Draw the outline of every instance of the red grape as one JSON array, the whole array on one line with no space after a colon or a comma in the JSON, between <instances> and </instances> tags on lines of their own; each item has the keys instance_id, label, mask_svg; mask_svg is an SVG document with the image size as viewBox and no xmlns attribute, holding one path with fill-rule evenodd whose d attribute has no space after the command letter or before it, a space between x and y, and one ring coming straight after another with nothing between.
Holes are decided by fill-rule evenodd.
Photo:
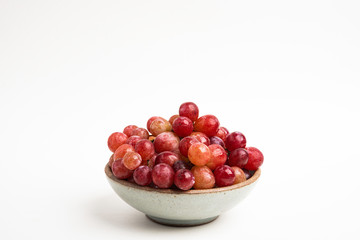
<instances>
[{"instance_id":1,"label":"red grape","mask_svg":"<svg viewBox=\"0 0 360 240\"><path fill-rule=\"evenodd\" d=\"M246 179L249 179L252 175L252 174L249 170L245 169L242 169L245 175Z\"/></svg>"},{"instance_id":2,"label":"red grape","mask_svg":"<svg viewBox=\"0 0 360 240\"><path fill-rule=\"evenodd\" d=\"M225 141L226 137L229 133L229 131L224 127L219 127L219 129L217 131L215 136L216 136L220 138L224 141Z\"/></svg>"},{"instance_id":3,"label":"red grape","mask_svg":"<svg viewBox=\"0 0 360 240\"><path fill-rule=\"evenodd\" d=\"M114 163L114 154L112 154L108 162L108 163L111 169L112 165L113 161Z\"/></svg>"},{"instance_id":4,"label":"red grape","mask_svg":"<svg viewBox=\"0 0 360 240\"><path fill-rule=\"evenodd\" d=\"M146 139L143 139L137 143L135 147L135 151L140 154L143 161L146 160L148 160L154 155L155 151L154 146L152 142Z\"/></svg>"},{"instance_id":5,"label":"red grape","mask_svg":"<svg viewBox=\"0 0 360 240\"><path fill-rule=\"evenodd\" d=\"M179 109L179 115L182 116L187 117L193 122L197 120L199 115L199 110L196 104L192 102L186 102L182 104L181 105Z\"/></svg>"},{"instance_id":6,"label":"red grape","mask_svg":"<svg viewBox=\"0 0 360 240\"><path fill-rule=\"evenodd\" d=\"M191 170L195 178L195 183L193 187L196 189L209 189L214 187L215 185L215 178L213 172L206 166L193 166Z\"/></svg>"},{"instance_id":7,"label":"red grape","mask_svg":"<svg viewBox=\"0 0 360 240\"><path fill-rule=\"evenodd\" d=\"M130 146L132 145L126 144L124 144L122 145L116 149L116 150L114 154L114 160L116 160L120 158L123 158L126 153L129 152L133 152L135 151L134 147Z\"/></svg>"},{"instance_id":8,"label":"red grape","mask_svg":"<svg viewBox=\"0 0 360 240\"><path fill-rule=\"evenodd\" d=\"M164 151L157 155L156 159L155 160L155 165L159 164L160 163L165 163L171 166L173 166L173 165L175 162L180 160L180 156L177 154L173 152L168 151Z\"/></svg>"},{"instance_id":9,"label":"red grape","mask_svg":"<svg viewBox=\"0 0 360 240\"><path fill-rule=\"evenodd\" d=\"M194 125L194 129L195 131L205 133L208 137L215 136L219 127L220 124L218 119L213 115L204 115L195 121Z\"/></svg>"},{"instance_id":10,"label":"red grape","mask_svg":"<svg viewBox=\"0 0 360 240\"><path fill-rule=\"evenodd\" d=\"M144 186L150 185L152 181L151 172L151 168L147 166L138 166L140 167L136 168L133 174L134 181L139 185Z\"/></svg>"},{"instance_id":11,"label":"red grape","mask_svg":"<svg viewBox=\"0 0 360 240\"><path fill-rule=\"evenodd\" d=\"M246 176L243 170L240 168L236 166L235 166L230 167L234 170L235 175L235 179L234 184L240 183L246 181Z\"/></svg>"},{"instance_id":12,"label":"red grape","mask_svg":"<svg viewBox=\"0 0 360 240\"><path fill-rule=\"evenodd\" d=\"M164 132L168 132L172 130L172 127L170 123L166 120L162 118L157 118L153 120L150 126L150 133L154 135L154 136L158 136L160 134Z\"/></svg>"},{"instance_id":13,"label":"red grape","mask_svg":"<svg viewBox=\"0 0 360 240\"><path fill-rule=\"evenodd\" d=\"M126 142L127 138L128 138L126 134L119 132L115 132L111 134L108 139L108 146L110 150L110 151L115 152L117 148Z\"/></svg>"},{"instance_id":14,"label":"red grape","mask_svg":"<svg viewBox=\"0 0 360 240\"><path fill-rule=\"evenodd\" d=\"M209 148L205 144L201 143L195 143L190 146L188 153L189 160L195 165L197 166L201 166L205 165L210 161L211 157L211 152Z\"/></svg>"},{"instance_id":15,"label":"red grape","mask_svg":"<svg viewBox=\"0 0 360 240\"><path fill-rule=\"evenodd\" d=\"M175 172L174 180L174 183L179 189L184 190L188 190L192 188L195 183L195 178L191 171L187 169L181 169Z\"/></svg>"},{"instance_id":16,"label":"red grape","mask_svg":"<svg viewBox=\"0 0 360 240\"><path fill-rule=\"evenodd\" d=\"M174 132L180 137L185 137L191 134L193 130L193 125L192 121L189 118L181 116L177 118L176 118L173 123L172 126Z\"/></svg>"},{"instance_id":17,"label":"red grape","mask_svg":"<svg viewBox=\"0 0 360 240\"><path fill-rule=\"evenodd\" d=\"M140 166L144 165L148 166L148 160L142 160L141 164L140 165Z\"/></svg>"},{"instance_id":18,"label":"red grape","mask_svg":"<svg viewBox=\"0 0 360 240\"><path fill-rule=\"evenodd\" d=\"M167 121L169 121L172 126L174 121L178 116L179 118L179 115L174 115L172 116L171 116L169 120Z\"/></svg>"},{"instance_id":19,"label":"red grape","mask_svg":"<svg viewBox=\"0 0 360 240\"><path fill-rule=\"evenodd\" d=\"M238 132L233 132L227 136L225 140L225 145L227 149L227 150L232 151L238 148L245 148L246 144L246 139L244 135L242 133Z\"/></svg>"},{"instance_id":20,"label":"red grape","mask_svg":"<svg viewBox=\"0 0 360 240\"><path fill-rule=\"evenodd\" d=\"M130 170L134 170L141 165L142 161L140 154L139 154L135 152L127 152L123 158L123 162L124 166Z\"/></svg>"},{"instance_id":21,"label":"red grape","mask_svg":"<svg viewBox=\"0 0 360 240\"><path fill-rule=\"evenodd\" d=\"M137 128L132 131L132 136L139 136L143 139L147 139L149 138L149 134L147 130L144 128Z\"/></svg>"},{"instance_id":22,"label":"red grape","mask_svg":"<svg viewBox=\"0 0 360 240\"><path fill-rule=\"evenodd\" d=\"M175 162L172 167L173 167L174 171L175 172L176 172L181 169L190 169L189 164L184 161L180 160L179 160Z\"/></svg>"},{"instance_id":23,"label":"red grape","mask_svg":"<svg viewBox=\"0 0 360 240\"><path fill-rule=\"evenodd\" d=\"M122 132L113 132L108 139L108 147L113 152L107 164L112 170L115 177L133 182L141 186L148 186L156 188L177 188L182 190L199 189L228 186L246 181L263 164L264 156L256 147L246 147L246 137L240 132L230 132L225 127L221 127L218 118L213 115L206 115L199 117L199 110L196 104L192 102L184 102L179 109L179 114L172 115L169 120L156 116L151 117L146 124L147 129L131 125L126 126Z\"/></svg>"},{"instance_id":24,"label":"red grape","mask_svg":"<svg viewBox=\"0 0 360 240\"><path fill-rule=\"evenodd\" d=\"M219 187L229 186L234 184L235 180L235 173L233 169L230 166L226 165L225 165L217 167L214 171L214 173L216 184Z\"/></svg>"},{"instance_id":25,"label":"red grape","mask_svg":"<svg viewBox=\"0 0 360 240\"><path fill-rule=\"evenodd\" d=\"M263 163L264 159L264 157L261 151L254 147L247 147L246 149L248 153L248 161L244 168L248 170L252 170L254 171L258 169Z\"/></svg>"},{"instance_id":26,"label":"red grape","mask_svg":"<svg viewBox=\"0 0 360 240\"><path fill-rule=\"evenodd\" d=\"M162 163L155 165L152 171L152 180L154 184L160 188L169 188L173 185L174 177L174 171L172 167L165 163Z\"/></svg>"},{"instance_id":27,"label":"red grape","mask_svg":"<svg viewBox=\"0 0 360 240\"><path fill-rule=\"evenodd\" d=\"M133 176L133 174L128 178L126 179L128 182L135 183Z\"/></svg>"},{"instance_id":28,"label":"red grape","mask_svg":"<svg viewBox=\"0 0 360 240\"><path fill-rule=\"evenodd\" d=\"M149 160L148 162L148 166L152 169L155 165L155 160L158 154L155 153Z\"/></svg>"},{"instance_id":29,"label":"red grape","mask_svg":"<svg viewBox=\"0 0 360 240\"><path fill-rule=\"evenodd\" d=\"M153 120L154 120L158 118L165 120L164 118L158 116L154 116L150 118L147 122L147 130L150 131L150 126Z\"/></svg>"},{"instance_id":30,"label":"red grape","mask_svg":"<svg viewBox=\"0 0 360 240\"><path fill-rule=\"evenodd\" d=\"M194 132L190 134L190 136L195 137L199 142L203 143L208 146L209 144L210 146L210 140L208 136L207 138L207 135L201 132Z\"/></svg>"},{"instance_id":31,"label":"red grape","mask_svg":"<svg viewBox=\"0 0 360 240\"><path fill-rule=\"evenodd\" d=\"M188 158L182 155L179 149L179 146L178 148L173 150L172 152L176 153L180 158L180 159L184 161L188 161ZM180 147L180 144L179 145Z\"/></svg>"},{"instance_id":32,"label":"red grape","mask_svg":"<svg viewBox=\"0 0 360 240\"><path fill-rule=\"evenodd\" d=\"M132 136L132 131L137 128L139 128L135 125L128 125L128 126L124 128L123 133L127 135L128 137Z\"/></svg>"},{"instance_id":33,"label":"red grape","mask_svg":"<svg viewBox=\"0 0 360 240\"><path fill-rule=\"evenodd\" d=\"M123 159L119 159L115 161L114 161L112 165L112 171L114 176L120 179L126 179L132 176L133 172L125 167L123 163Z\"/></svg>"},{"instance_id":34,"label":"red grape","mask_svg":"<svg viewBox=\"0 0 360 240\"><path fill-rule=\"evenodd\" d=\"M135 148L137 142L138 142L143 139L139 136L135 135L134 136L130 136L127 140L126 143L134 147Z\"/></svg>"},{"instance_id":35,"label":"red grape","mask_svg":"<svg viewBox=\"0 0 360 240\"><path fill-rule=\"evenodd\" d=\"M222 139L216 136L212 136L214 137L210 137L210 144L217 144L224 148L225 150L225 144Z\"/></svg>"},{"instance_id":36,"label":"red grape","mask_svg":"<svg viewBox=\"0 0 360 240\"><path fill-rule=\"evenodd\" d=\"M173 151L176 149L178 149L180 140L178 136L177 136L172 132L164 132L160 134L159 134L154 141L155 152L160 153L164 151Z\"/></svg>"},{"instance_id":37,"label":"red grape","mask_svg":"<svg viewBox=\"0 0 360 240\"><path fill-rule=\"evenodd\" d=\"M227 159L227 154L224 148L217 144L213 144L209 146L209 148L211 152L211 157L209 161L206 165L207 166L212 170L214 170L216 167L224 165Z\"/></svg>"},{"instance_id":38,"label":"red grape","mask_svg":"<svg viewBox=\"0 0 360 240\"><path fill-rule=\"evenodd\" d=\"M199 142L195 137L189 136L184 138L180 141L179 146L179 150L182 155L186 157L188 157L188 151L191 145L195 143Z\"/></svg>"},{"instance_id":39,"label":"red grape","mask_svg":"<svg viewBox=\"0 0 360 240\"><path fill-rule=\"evenodd\" d=\"M242 168L247 164L248 160L248 152L243 148L239 148L237 149L236 149L231 152L230 153L228 161L228 165L231 166L236 166Z\"/></svg>"}]
</instances>

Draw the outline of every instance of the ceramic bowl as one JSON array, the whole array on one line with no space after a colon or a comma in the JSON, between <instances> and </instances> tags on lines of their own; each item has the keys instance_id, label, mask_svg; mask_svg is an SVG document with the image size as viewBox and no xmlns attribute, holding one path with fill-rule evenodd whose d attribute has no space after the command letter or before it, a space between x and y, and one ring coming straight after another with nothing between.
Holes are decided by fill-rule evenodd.
<instances>
[{"instance_id":1,"label":"ceramic bowl","mask_svg":"<svg viewBox=\"0 0 360 240\"><path fill-rule=\"evenodd\" d=\"M113 174L108 164L105 168L107 179L114 191L128 204L139 211L144 213L147 217L156 222L162 224L176 226L193 226L208 223L216 219L219 215L235 206L247 196L255 186L261 174L260 168L253 175L253 176L244 182L227 187L215 188L203 190L192 190L184 191L173 189L158 189L140 186L134 183L124 180L119 180Z\"/></svg>"}]
</instances>

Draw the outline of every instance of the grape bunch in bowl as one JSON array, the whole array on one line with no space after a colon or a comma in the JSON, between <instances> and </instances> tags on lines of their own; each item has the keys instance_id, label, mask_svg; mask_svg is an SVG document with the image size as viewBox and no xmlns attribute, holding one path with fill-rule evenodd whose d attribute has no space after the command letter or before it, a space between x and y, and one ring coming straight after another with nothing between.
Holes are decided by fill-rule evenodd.
<instances>
[{"instance_id":1,"label":"grape bunch in bowl","mask_svg":"<svg viewBox=\"0 0 360 240\"><path fill-rule=\"evenodd\" d=\"M263 164L264 158L260 150L254 147L248 147L246 139L243 133L236 131L230 133L227 128L221 126L217 117L213 115L204 115L199 118L199 109L194 102L186 102L180 105L178 114L171 116L169 120L159 116L150 117L146 124L146 129L135 125L127 125L122 132L113 132L108 139L108 146L112 154L105 168L106 175L110 184L117 194L127 203L143 213L155 222L168 225L183 226L192 226L210 222L215 219L223 212L233 207L251 191L260 176L260 171L259 167Z\"/></svg>"}]
</instances>

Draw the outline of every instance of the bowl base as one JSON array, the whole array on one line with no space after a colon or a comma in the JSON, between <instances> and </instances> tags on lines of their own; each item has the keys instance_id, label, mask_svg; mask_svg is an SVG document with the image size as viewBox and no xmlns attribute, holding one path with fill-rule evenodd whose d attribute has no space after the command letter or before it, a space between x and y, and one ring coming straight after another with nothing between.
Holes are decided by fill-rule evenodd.
<instances>
[{"instance_id":1,"label":"bowl base","mask_svg":"<svg viewBox=\"0 0 360 240\"><path fill-rule=\"evenodd\" d=\"M213 217L204 219L192 220L184 220L168 219L160 218L148 215L146 215L149 219L159 224L170 226L181 227L189 227L201 225L212 222L213 221L219 217L217 216Z\"/></svg>"}]
</instances>

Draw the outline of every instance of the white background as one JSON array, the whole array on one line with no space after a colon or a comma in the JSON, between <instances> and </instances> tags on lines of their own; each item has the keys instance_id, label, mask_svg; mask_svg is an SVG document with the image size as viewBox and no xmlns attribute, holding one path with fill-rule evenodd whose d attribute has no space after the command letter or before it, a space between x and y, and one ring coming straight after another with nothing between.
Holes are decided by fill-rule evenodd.
<instances>
[{"instance_id":1,"label":"white background","mask_svg":"<svg viewBox=\"0 0 360 240\"><path fill-rule=\"evenodd\" d=\"M360 156L359 150L360 94L360 4L357 0L249 1L110 1L12 1L0 0L0 239L209 239L221 239L230 234L242 239L359 239L360 183L358 176ZM237 130L244 133L250 146L258 147L266 155L260 181L248 198L210 224L192 228L172 228L155 224L117 197L106 181L103 169L110 155L106 141L110 134L132 123L144 127L148 118L156 114L167 118L177 113L180 103L193 100L199 106L201 115L212 114L217 115L222 125L233 131Z\"/></svg>"}]
</instances>

